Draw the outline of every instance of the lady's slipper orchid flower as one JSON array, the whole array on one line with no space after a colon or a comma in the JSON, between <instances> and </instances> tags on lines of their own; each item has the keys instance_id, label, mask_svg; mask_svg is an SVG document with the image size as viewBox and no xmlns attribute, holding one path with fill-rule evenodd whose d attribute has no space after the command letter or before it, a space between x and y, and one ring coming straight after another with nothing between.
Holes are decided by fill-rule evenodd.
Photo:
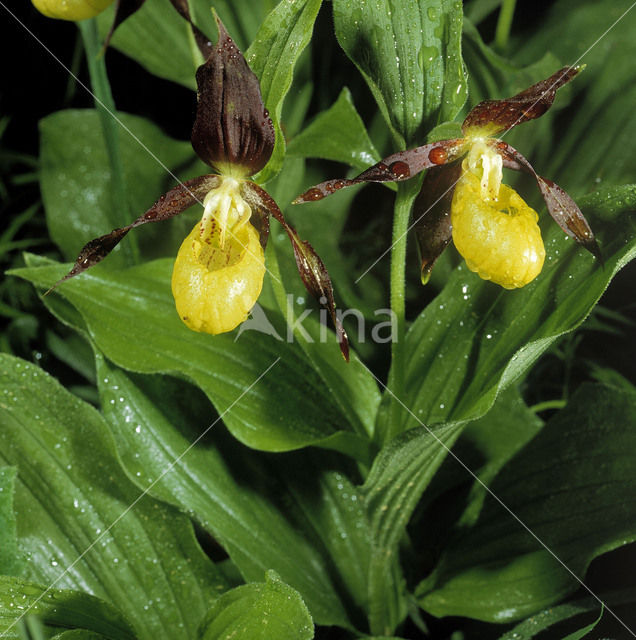
<instances>
[{"instance_id":1,"label":"lady's slipper orchid flower","mask_svg":"<svg viewBox=\"0 0 636 640\"><path fill-rule=\"evenodd\" d=\"M285 220L278 206L267 192L248 178L263 168L272 154L275 138L273 125L264 106L257 78L217 17L219 36L215 47L194 27L195 37L207 61L197 70L198 102L191 140L194 151L218 173L198 177L174 187L132 223L93 240L85 245L70 272L54 286L79 274L102 260L124 237L130 230L145 223L161 221L178 215L197 202L203 205L203 216L184 241L177 254L172 279L172 289L178 313L185 324L193 330L216 334L232 330L247 318L260 293L265 272L264 251L268 238L270 213L283 226L292 244L298 269L305 286L331 313L343 356L348 360L348 341L340 320L336 315L332 284L324 264L311 246L299 238L295 230Z\"/></svg>"},{"instance_id":2,"label":"lady's slipper orchid flower","mask_svg":"<svg viewBox=\"0 0 636 640\"><path fill-rule=\"evenodd\" d=\"M415 204L415 211L424 211L415 226L422 257L422 281L427 283L435 261L452 239L469 267L483 279L490 280L506 288L524 287L540 273L546 254L537 221L538 216L514 190L502 183L503 167L527 172L535 178L551 215L563 230L599 259L600 253L591 229L575 202L555 183L538 175L528 161L517 151L505 142L491 137L544 114L552 106L557 90L578 75L581 67L566 67L509 99L482 101L470 111L462 125L464 137L436 142L391 155L353 179L329 180L311 188L296 199L295 203L314 201L329 195L340 188L364 182L381 182L406 180L425 169L430 169ZM460 168L456 161L464 157Z\"/></svg>"}]
</instances>

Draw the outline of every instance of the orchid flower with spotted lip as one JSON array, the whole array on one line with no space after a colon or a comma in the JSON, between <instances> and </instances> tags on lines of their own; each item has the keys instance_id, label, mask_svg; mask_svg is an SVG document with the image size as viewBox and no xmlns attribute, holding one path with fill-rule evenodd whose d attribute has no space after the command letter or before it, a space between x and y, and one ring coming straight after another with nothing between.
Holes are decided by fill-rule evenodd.
<instances>
[{"instance_id":1,"label":"orchid flower with spotted lip","mask_svg":"<svg viewBox=\"0 0 636 640\"><path fill-rule=\"evenodd\" d=\"M514 190L502 183L503 168L526 172L535 178L550 214L568 236L572 237L596 257L601 257L593 232L577 205L567 193L552 181L537 174L530 162L511 146L494 136L542 115L551 107L558 89L573 79L582 67L564 67L546 79L507 99L482 101L469 112L462 125L463 137L439 141L390 155L355 178L328 180L311 188L296 198L295 204L322 199L342 188L366 182L387 182L407 180L425 169L429 169L414 208L425 212L416 218L415 228L422 258L422 281L426 283L436 260L452 239L470 269L484 279L492 281L506 288L518 288L526 285L540 273L546 254L537 221L539 217Z\"/></svg>"},{"instance_id":2,"label":"orchid flower with spotted lip","mask_svg":"<svg viewBox=\"0 0 636 640\"><path fill-rule=\"evenodd\" d=\"M323 262L308 242L301 240L293 227L287 223L274 199L260 186L249 179L266 165L273 151L275 140L274 127L263 102L257 78L215 14L219 35L215 46L190 22L188 12L183 15L190 23L206 62L197 69L198 103L191 141L196 154L218 173L200 176L179 184L157 200L154 205L130 224L90 241L84 246L71 270L53 288L85 271L105 258L132 229L146 223L162 221L178 215L196 203L204 205L203 217L183 242L176 257L172 280L172 291L180 318L192 330L216 334L230 331L246 319L261 292L265 270L264 249L268 239L270 214L282 225L292 244L298 270L305 286L330 312L343 356L348 361L348 340L340 319L336 314L332 283Z\"/></svg>"}]
</instances>

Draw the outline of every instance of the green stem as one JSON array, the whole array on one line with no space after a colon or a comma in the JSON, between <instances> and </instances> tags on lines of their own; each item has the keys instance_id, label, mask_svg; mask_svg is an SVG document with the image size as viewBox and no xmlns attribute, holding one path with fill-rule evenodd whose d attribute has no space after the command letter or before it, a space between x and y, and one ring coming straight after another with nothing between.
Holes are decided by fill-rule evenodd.
<instances>
[{"instance_id":1,"label":"green stem","mask_svg":"<svg viewBox=\"0 0 636 640\"><path fill-rule=\"evenodd\" d=\"M402 421L404 409L399 401L404 399L406 356L405 343L406 327L405 304L405 270L408 228L411 210L414 200L418 193L421 185L421 179L415 179L399 184L395 201L392 241L390 276L390 303L396 325L392 345L392 354L391 375L389 383L392 392L390 418L384 434L380 434L385 444L401 431Z\"/></svg>"},{"instance_id":2,"label":"green stem","mask_svg":"<svg viewBox=\"0 0 636 640\"><path fill-rule=\"evenodd\" d=\"M563 409L567 404L567 400L563 399L556 399L540 402L528 408L535 414L543 411L557 409Z\"/></svg>"},{"instance_id":3,"label":"green stem","mask_svg":"<svg viewBox=\"0 0 636 640\"><path fill-rule=\"evenodd\" d=\"M101 53L101 43L99 38L96 19L91 19L77 23L81 33L84 45L93 95L95 99L95 107L99 115L111 172L112 206L109 217L110 224L114 227L123 227L130 222L130 213L119 141L119 124L115 118L116 109L107 75L104 57ZM136 238L131 234L125 243L120 244L121 250L128 264L134 264L139 262L139 250Z\"/></svg>"},{"instance_id":4,"label":"green stem","mask_svg":"<svg viewBox=\"0 0 636 640\"><path fill-rule=\"evenodd\" d=\"M507 46L511 27L515 8L516 0L503 0L499 14L496 28L495 39L495 48L502 52Z\"/></svg>"}]
</instances>

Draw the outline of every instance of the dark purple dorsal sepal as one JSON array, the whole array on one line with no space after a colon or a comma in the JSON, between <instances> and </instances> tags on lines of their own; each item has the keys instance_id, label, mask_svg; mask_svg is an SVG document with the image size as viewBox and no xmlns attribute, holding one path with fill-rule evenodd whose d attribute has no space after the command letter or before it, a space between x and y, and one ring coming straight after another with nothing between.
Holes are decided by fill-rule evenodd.
<instances>
[{"instance_id":1,"label":"dark purple dorsal sepal","mask_svg":"<svg viewBox=\"0 0 636 640\"><path fill-rule=\"evenodd\" d=\"M218 40L204 64L198 68L196 75L198 90L197 112L191 136L192 146L201 159L221 173L230 173L239 177L245 177L255 174L265 166L272 153L275 140L274 128L261 96L259 81L230 37L222 23L217 16Z\"/></svg>"}]
</instances>

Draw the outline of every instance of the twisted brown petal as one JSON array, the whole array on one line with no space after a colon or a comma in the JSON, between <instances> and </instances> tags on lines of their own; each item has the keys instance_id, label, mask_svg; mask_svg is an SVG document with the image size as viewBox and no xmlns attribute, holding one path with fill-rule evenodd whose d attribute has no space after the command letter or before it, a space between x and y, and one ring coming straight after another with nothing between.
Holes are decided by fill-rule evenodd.
<instances>
[{"instance_id":1,"label":"twisted brown petal","mask_svg":"<svg viewBox=\"0 0 636 640\"><path fill-rule=\"evenodd\" d=\"M131 229L150 222L158 222L178 215L194 204L203 200L208 191L219 185L220 177L213 175L205 175L185 182L172 189L164 195L149 209L130 224L124 227L115 229L109 233L90 241L84 246L69 273L51 287L46 293L49 293L63 282L85 271L105 258L119 243Z\"/></svg>"},{"instance_id":2,"label":"twisted brown petal","mask_svg":"<svg viewBox=\"0 0 636 640\"><path fill-rule=\"evenodd\" d=\"M568 194L554 182L537 174L531 164L524 156L511 146L501 141L493 142L503 159L504 167L511 169L528 173L534 177L540 189L548 210L553 218L565 233L574 239L597 258L602 261L601 253L591 228L578 206Z\"/></svg>"},{"instance_id":3,"label":"twisted brown petal","mask_svg":"<svg viewBox=\"0 0 636 640\"><path fill-rule=\"evenodd\" d=\"M307 241L301 240L294 228L287 222L275 201L266 191L256 184L250 182L245 184L245 192L251 191L247 198L250 206L258 200L261 208L268 210L271 214L284 228L291 242L298 270L305 287L329 313L333 322L341 352L345 360L349 362L349 351L348 338L340 318L336 312L336 307L332 283L326 267L311 245Z\"/></svg>"},{"instance_id":4,"label":"twisted brown petal","mask_svg":"<svg viewBox=\"0 0 636 640\"><path fill-rule=\"evenodd\" d=\"M485 135L493 135L512 128L522 123L542 116L551 106L555 98L557 90L569 82L582 70L582 66L564 67L548 78L539 82L516 95L502 100L486 100L475 106L469 113L463 123L462 128L466 135L470 134L472 130L482 130Z\"/></svg>"},{"instance_id":5,"label":"twisted brown petal","mask_svg":"<svg viewBox=\"0 0 636 640\"><path fill-rule=\"evenodd\" d=\"M461 156L465 149L465 139L459 138L430 143L410 150L398 152L389 156L352 179L335 179L326 181L311 188L296 198L293 203L297 204L319 200L342 188L365 182L394 182L406 180L427 168L439 166L449 163Z\"/></svg>"},{"instance_id":6,"label":"twisted brown petal","mask_svg":"<svg viewBox=\"0 0 636 640\"><path fill-rule=\"evenodd\" d=\"M198 100L196 117L193 127L191 139L193 148L202 160L222 173L228 173L241 177L252 175L264 167L272 154L275 138L273 125L262 99L258 80L247 64L245 59L230 37L221 21L216 17L219 34L217 44L211 49L206 61L197 71Z\"/></svg>"},{"instance_id":7,"label":"twisted brown petal","mask_svg":"<svg viewBox=\"0 0 636 640\"><path fill-rule=\"evenodd\" d=\"M452 200L455 186L461 174L461 165L457 163L450 166L433 168L428 171L424 179L420 192L415 201L413 210L414 226L421 259L421 278L423 285L428 282L435 262L449 244L452 238L452 229L450 213Z\"/></svg>"}]
</instances>

